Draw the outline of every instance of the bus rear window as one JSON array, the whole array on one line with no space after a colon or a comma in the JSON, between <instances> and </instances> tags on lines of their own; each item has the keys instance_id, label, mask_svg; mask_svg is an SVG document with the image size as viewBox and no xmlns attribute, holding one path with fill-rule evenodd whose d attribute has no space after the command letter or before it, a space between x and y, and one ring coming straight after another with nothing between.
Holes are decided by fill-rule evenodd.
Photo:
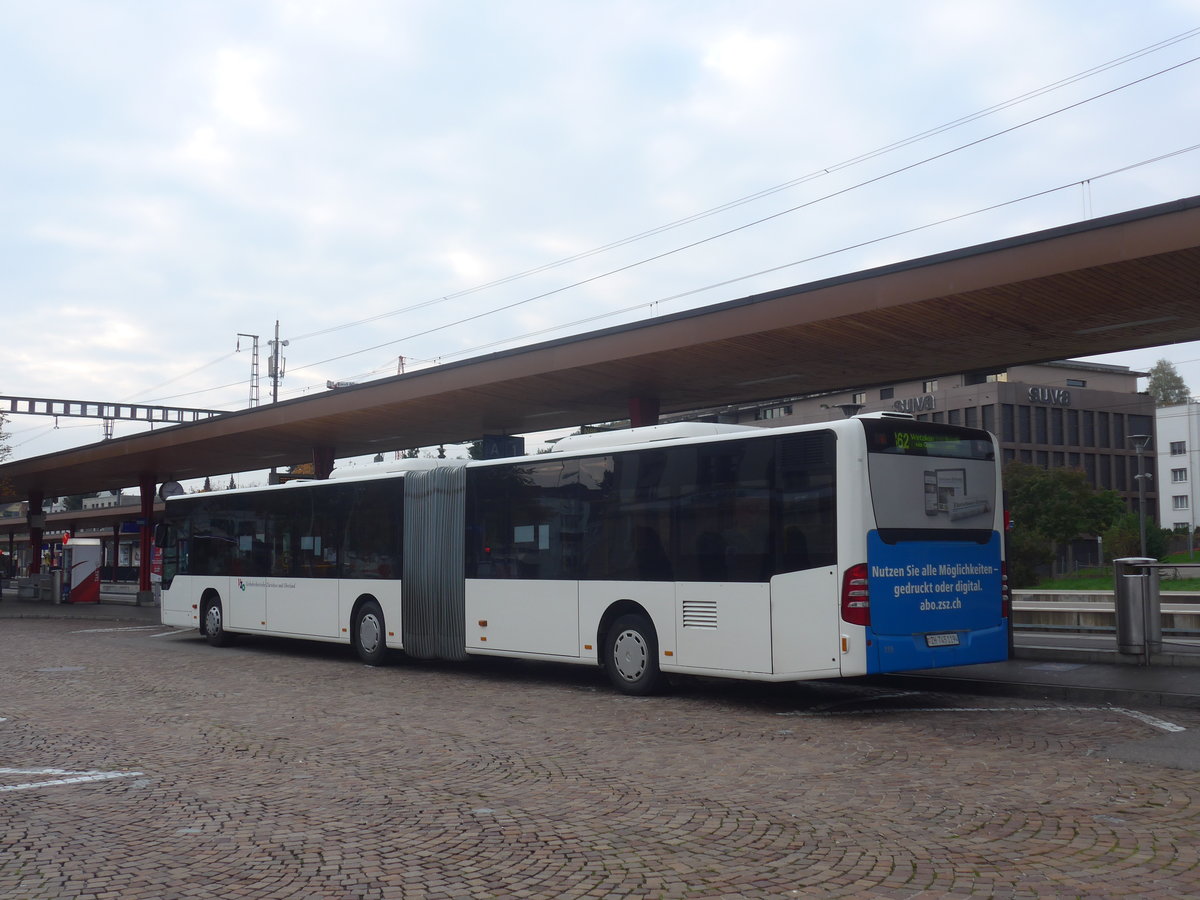
<instances>
[{"instance_id":1,"label":"bus rear window","mask_svg":"<svg viewBox=\"0 0 1200 900\"><path fill-rule=\"evenodd\" d=\"M872 502L878 531L885 542L938 539L987 541L993 528L996 508L996 461L993 441L986 431L910 421L865 420Z\"/></svg>"}]
</instances>

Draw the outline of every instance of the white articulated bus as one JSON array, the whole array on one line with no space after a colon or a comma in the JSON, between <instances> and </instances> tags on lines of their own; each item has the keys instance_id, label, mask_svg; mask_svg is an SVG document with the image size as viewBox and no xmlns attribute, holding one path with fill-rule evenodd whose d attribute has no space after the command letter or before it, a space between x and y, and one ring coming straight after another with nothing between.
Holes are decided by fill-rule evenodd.
<instances>
[{"instance_id":1,"label":"white articulated bus","mask_svg":"<svg viewBox=\"0 0 1200 900\"><path fill-rule=\"evenodd\" d=\"M165 625L196 627L216 646L244 633L350 643L365 662L379 664L392 649L420 658L464 659L476 654L601 665L617 689L634 694L653 692L668 672L772 681L826 678L1002 660L1008 653L1009 604L1003 571L1001 495L997 444L987 432L884 414L789 428L672 424L565 439L549 454L491 461L428 461L418 470L169 498L158 540L164 551L162 618Z\"/></svg>"}]
</instances>

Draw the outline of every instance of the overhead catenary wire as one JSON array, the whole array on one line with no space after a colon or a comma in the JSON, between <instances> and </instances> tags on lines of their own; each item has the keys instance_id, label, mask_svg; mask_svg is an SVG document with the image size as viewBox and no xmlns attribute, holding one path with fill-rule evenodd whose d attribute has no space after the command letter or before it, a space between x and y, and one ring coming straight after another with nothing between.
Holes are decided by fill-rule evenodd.
<instances>
[{"instance_id":1,"label":"overhead catenary wire","mask_svg":"<svg viewBox=\"0 0 1200 900\"><path fill-rule=\"evenodd\" d=\"M910 136L798 177L710 208L599 246L471 287L372 316L298 335L290 340L298 341L382 320L476 293L548 271L682 227L868 161L989 116L1200 35L1200 28L1195 28L1147 46L1025 93Z\"/></svg>"},{"instance_id":2,"label":"overhead catenary wire","mask_svg":"<svg viewBox=\"0 0 1200 900\"><path fill-rule=\"evenodd\" d=\"M1096 181L1200 149L1200 144L1196 144L1080 179L973 210L876 237L803 258L674 294L566 323L494 341L467 349L440 354L436 360L448 359L568 328L634 312L754 278L939 226L1073 188L1088 182ZM214 387L157 398L154 403L241 386L239 381ZM288 394L301 394L325 385L311 385L289 390ZM365 377L380 371L378 369L352 377ZM310 368L317 364L292 368Z\"/></svg>"},{"instance_id":3,"label":"overhead catenary wire","mask_svg":"<svg viewBox=\"0 0 1200 900\"><path fill-rule=\"evenodd\" d=\"M1014 198L826 251L775 266L629 306L537 330L442 354L438 360L450 359L593 322L628 314L761 276L916 233L1078 187L1080 184L1097 181L1200 149L1199 143L1144 160ZM316 386L293 389L292 393L302 393Z\"/></svg>"},{"instance_id":4,"label":"overhead catenary wire","mask_svg":"<svg viewBox=\"0 0 1200 900\"><path fill-rule=\"evenodd\" d=\"M314 362L292 367L293 372L312 368L356 355L381 349L405 341L450 328L542 299L629 269L718 239L817 203L840 195L891 176L925 164L1050 117L1174 70L1197 60L1192 58L1069 105L951 149L848 187L841 190L739 226L734 228L675 249L571 283L567 285L493 309L488 310L413 334L380 344ZM683 224L770 194L838 168L842 168L879 155L890 150L908 145L931 135L943 132L966 122L973 121L998 110L1006 108L1030 98L1042 95L1058 87L1075 82L1098 72L1105 71L1116 66L1200 34L1200 27L1133 52L1054 83L969 115L954 120L936 128L858 156L817 173L774 186L704 212L678 220L677 224ZM297 340L384 318L404 312L426 307L496 284L505 283L527 274L552 268L558 264L592 255L592 250L583 253L512 276L442 297L425 301L397 310L342 325L305 334L293 339ZM580 320L581 323L622 314L720 286L753 277L749 275L739 277L665 298ZM216 387L187 392L160 399L172 399L223 390L234 385L222 385ZM642 232L641 236L660 233L677 223L669 223L668 225ZM459 356L471 351L459 351L435 356L437 360ZM615 242L604 247L621 246L640 237L636 235L630 238ZM567 324L531 333L539 334L571 326ZM762 274L799 263L795 262L756 273ZM520 336L485 345L490 346L520 339ZM288 390L287 393L305 392L313 387ZM596 248L597 252L605 248Z\"/></svg>"},{"instance_id":5,"label":"overhead catenary wire","mask_svg":"<svg viewBox=\"0 0 1200 900\"><path fill-rule=\"evenodd\" d=\"M196 374L202 371L226 360L233 356L238 351L232 351L218 357L213 360L187 372L171 378L154 386L138 391L133 394L128 396L120 402L128 403L133 401L138 396L160 388ZM156 400L149 402L160 402Z\"/></svg>"},{"instance_id":6,"label":"overhead catenary wire","mask_svg":"<svg viewBox=\"0 0 1200 900\"><path fill-rule=\"evenodd\" d=\"M1104 98L1199 61L1198 55L1165 68L967 142L806 201L696 240L534 295L381 343L292 368L294 372L378 350L514 309L660 260L684 252L842 196L964 151Z\"/></svg>"}]
</instances>

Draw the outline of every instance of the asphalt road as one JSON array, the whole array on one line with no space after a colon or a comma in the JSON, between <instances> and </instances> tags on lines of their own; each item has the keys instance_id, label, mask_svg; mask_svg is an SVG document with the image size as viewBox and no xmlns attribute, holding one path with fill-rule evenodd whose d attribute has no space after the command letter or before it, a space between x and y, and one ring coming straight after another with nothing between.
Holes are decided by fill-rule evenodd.
<instances>
[{"instance_id":1,"label":"asphalt road","mask_svg":"<svg viewBox=\"0 0 1200 900\"><path fill-rule=\"evenodd\" d=\"M498 661L364 667L345 648L259 638L216 650L195 635L150 624L60 619L0 620L0 898L7 900L229 898L364 900L399 898L1164 897L1200 897L1200 774L1195 763L1200 709L1129 708L912 691L850 683L767 685L686 679L668 696L639 699L614 694L595 669Z\"/></svg>"}]
</instances>

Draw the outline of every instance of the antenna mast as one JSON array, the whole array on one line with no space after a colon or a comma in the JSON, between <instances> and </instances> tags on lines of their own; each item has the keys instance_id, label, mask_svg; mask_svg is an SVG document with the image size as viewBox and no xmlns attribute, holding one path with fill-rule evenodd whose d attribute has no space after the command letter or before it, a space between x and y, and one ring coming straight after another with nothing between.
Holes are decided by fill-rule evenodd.
<instances>
[{"instance_id":1,"label":"antenna mast","mask_svg":"<svg viewBox=\"0 0 1200 900\"><path fill-rule=\"evenodd\" d=\"M279 320L275 322L275 339L268 342L271 346L271 355L269 361L268 375L272 382L272 403L278 403L278 392L280 380L284 377L286 365L286 359L281 357L280 353L281 347L288 347L289 341L279 339Z\"/></svg>"}]
</instances>

